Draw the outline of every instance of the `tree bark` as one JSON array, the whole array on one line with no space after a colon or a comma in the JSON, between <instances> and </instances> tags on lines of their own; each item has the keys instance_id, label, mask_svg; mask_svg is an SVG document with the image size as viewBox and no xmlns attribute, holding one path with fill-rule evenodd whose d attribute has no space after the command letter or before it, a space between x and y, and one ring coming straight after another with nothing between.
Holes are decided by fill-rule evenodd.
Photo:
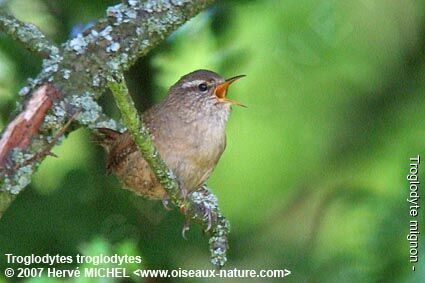
<instances>
[{"instance_id":1,"label":"tree bark","mask_svg":"<svg viewBox=\"0 0 425 283\"><path fill-rule=\"evenodd\" d=\"M78 124L89 128L104 127L115 129L122 128L119 124L105 115L96 101L105 90L110 76L128 69L135 61L157 45L169 34L209 5L214 0L177 0L163 1L149 0L142 2L138 0L129 0L108 8L104 19L99 20L94 26L64 43L59 47L55 46L35 26L23 23L3 11L0 11L0 30L8 34L21 43L29 50L45 57L41 73L19 92L24 101L19 105L20 113L10 121L3 131L0 140L0 218L19 192L29 184L33 173L63 132L64 126L70 119L75 119ZM209 206L217 206L215 197L205 187L199 194L191 197L187 205L189 216L216 233L211 235L212 246L220 256L212 259L213 263L219 267L224 264L226 257L228 225L227 220L220 214L215 215L213 220L226 228L218 231L216 226L212 229L205 213Z\"/></svg>"}]
</instances>

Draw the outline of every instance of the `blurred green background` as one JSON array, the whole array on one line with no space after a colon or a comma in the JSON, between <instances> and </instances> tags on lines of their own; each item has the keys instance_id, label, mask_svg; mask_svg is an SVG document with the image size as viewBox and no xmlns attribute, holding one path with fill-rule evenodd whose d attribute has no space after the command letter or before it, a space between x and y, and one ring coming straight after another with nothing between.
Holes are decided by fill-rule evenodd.
<instances>
[{"instance_id":1,"label":"blurred green background","mask_svg":"<svg viewBox=\"0 0 425 283\"><path fill-rule=\"evenodd\" d=\"M251 269L289 269L293 273L286 279L290 282L419 282L425 278L425 238L421 237L420 262L413 273L409 259L409 244L406 238L410 220L407 206L409 157L419 154L425 156L425 125L422 121L425 105L425 1L413 0L369 0L355 1L315 0L259 1L221 1L182 27L146 57L141 59L125 76L140 111L163 99L168 87L184 74L199 68L212 69L227 77L244 73L248 76L230 88L230 97L248 105L247 109L234 107L229 123L227 148L208 183L217 195L222 209L232 226L228 268ZM210 268L207 239L195 224L185 241L180 234L184 219L177 211L166 212L160 203L144 200L125 190L121 190L115 176L105 176L105 153L90 142L90 131L81 129L71 134L54 152L61 158L48 158L38 170L31 185L20 195L0 221L0 271L7 267L3 254L7 252L20 255L37 254L126 254L142 255L144 268L188 269ZM76 26L86 24L104 16L106 7L119 1L85 0L2 0L0 5L6 6L20 19L34 23L58 43L65 41ZM0 38L0 130L15 106L19 89L40 71L41 61L3 34ZM100 101L110 115L120 118L108 92ZM26 282L43 282L48 279L39 279ZM425 222L419 222L422 234ZM0 282L7 282L1 273ZM198 279L191 282L212 281Z\"/></svg>"}]
</instances>

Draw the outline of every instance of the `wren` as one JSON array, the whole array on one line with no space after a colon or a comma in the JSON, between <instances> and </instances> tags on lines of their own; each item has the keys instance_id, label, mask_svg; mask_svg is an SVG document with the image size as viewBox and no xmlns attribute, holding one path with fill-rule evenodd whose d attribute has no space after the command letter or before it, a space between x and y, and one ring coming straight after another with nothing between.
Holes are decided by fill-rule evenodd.
<instances>
[{"instance_id":1,"label":"wren","mask_svg":"<svg viewBox=\"0 0 425 283\"><path fill-rule=\"evenodd\" d=\"M182 77L169 89L167 98L162 102L152 107L142 114L142 120L149 130L152 140L169 169L175 174L180 185L183 195L196 190L204 184L216 166L226 146L226 126L231 109L231 105L243 105L226 97L228 86L243 76L243 75L225 79L216 73L208 70L197 70ZM137 194L150 199L168 199L167 194L140 153L129 132L120 133L106 128L97 129L101 138L97 141L108 151L107 164L107 170L114 173L120 180L125 188L129 189Z\"/></svg>"}]
</instances>

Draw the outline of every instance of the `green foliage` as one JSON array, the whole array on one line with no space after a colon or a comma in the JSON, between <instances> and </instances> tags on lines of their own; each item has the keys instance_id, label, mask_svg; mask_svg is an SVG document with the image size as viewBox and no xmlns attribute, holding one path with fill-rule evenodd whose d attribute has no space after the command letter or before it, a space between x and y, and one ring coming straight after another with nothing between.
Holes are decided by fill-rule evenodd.
<instances>
[{"instance_id":1,"label":"green foliage","mask_svg":"<svg viewBox=\"0 0 425 283\"><path fill-rule=\"evenodd\" d=\"M418 154L425 156L425 126L421 121L425 107L424 1L332 1L295 0L236 1L224 2L197 17L173 35L158 49L131 71L129 77L134 79L141 70L145 85L151 86L150 90L135 88L133 96L148 96L151 102L162 100L169 86L187 72L200 68L213 69L227 77L244 73L248 76L230 88L229 96L247 105L248 109L234 107L229 123L227 148L208 184L218 196L222 210L232 224L229 266L244 269L292 269L295 282L365 282L388 281L416 282L425 276L423 263L414 274L408 261L408 211L407 202L409 157ZM60 158L50 158L42 164L31 185L15 202L0 222L0 249L24 255L31 253L124 252L141 255L147 268L210 268L202 234L195 229L189 233L189 241L182 240L179 233L184 219L176 212L165 212L158 203L143 200L122 189L113 176L105 177L104 153L89 142L89 132L81 130L72 134L55 151ZM6 38L0 36L0 125L4 126L17 98L17 92L27 76L37 74L39 62ZM64 4L72 1L58 1L54 9L34 9L31 18L22 14L22 20L32 19L56 39L65 39L72 26L102 15L106 4L102 1L75 1L75 5ZM107 110L113 102L111 96L104 100ZM33 1L42 6L55 1ZM6 266L1 256L0 271ZM424 255L423 242L420 252Z\"/></svg>"},{"instance_id":2,"label":"green foliage","mask_svg":"<svg viewBox=\"0 0 425 283\"><path fill-rule=\"evenodd\" d=\"M173 35L171 37L167 52L159 53L152 59L152 65L159 71L155 79L155 81L160 91L159 99L163 99L169 87L176 82L176 78L183 75L198 69L204 69L217 70L222 60L218 59L221 53L217 47L216 39L212 33L210 16L206 13L203 13L189 21L187 25L183 27Z\"/></svg>"}]
</instances>

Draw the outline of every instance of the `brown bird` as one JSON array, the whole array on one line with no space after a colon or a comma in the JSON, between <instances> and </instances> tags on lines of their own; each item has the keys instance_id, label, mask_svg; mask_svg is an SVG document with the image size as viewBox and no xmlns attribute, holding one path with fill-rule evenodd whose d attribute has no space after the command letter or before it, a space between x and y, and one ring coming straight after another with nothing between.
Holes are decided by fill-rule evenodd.
<instances>
[{"instance_id":1,"label":"brown bird","mask_svg":"<svg viewBox=\"0 0 425 283\"><path fill-rule=\"evenodd\" d=\"M162 102L152 107L143 114L142 119L149 130L153 141L162 158L178 179L183 195L198 189L203 185L214 169L226 146L226 139L225 130L232 105L243 105L226 97L228 86L243 76L237 76L226 80L214 72L206 70L198 70L184 76L169 89L167 98ZM108 129L102 128L97 130L101 133L101 140L97 141L105 147L108 153L107 164L108 171L116 174L125 187L140 195L152 199L168 199L167 194L140 153L131 136L128 132L121 133Z\"/></svg>"}]
</instances>

